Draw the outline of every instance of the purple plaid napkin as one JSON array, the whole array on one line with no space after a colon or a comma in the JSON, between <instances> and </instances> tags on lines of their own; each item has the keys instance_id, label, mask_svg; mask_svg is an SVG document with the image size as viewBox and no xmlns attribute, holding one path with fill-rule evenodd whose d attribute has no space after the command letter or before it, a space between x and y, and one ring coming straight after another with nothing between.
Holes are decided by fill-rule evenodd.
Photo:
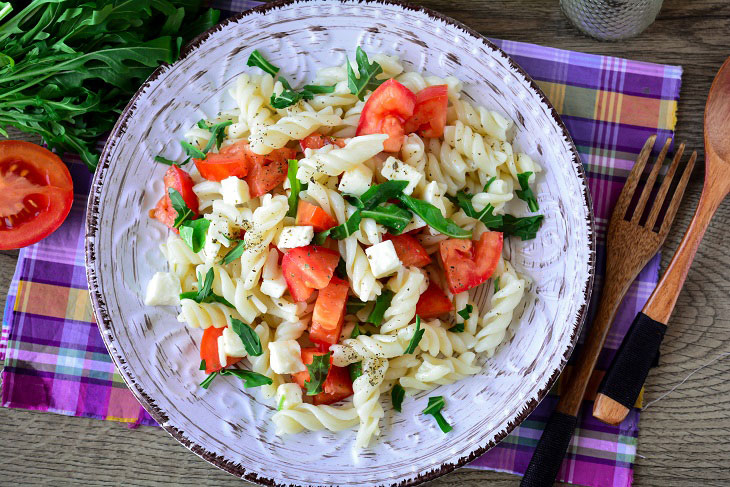
<instances>
[{"instance_id":1,"label":"purple plaid napkin","mask_svg":"<svg viewBox=\"0 0 730 487\"><path fill-rule=\"evenodd\" d=\"M145 425L156 424L137 402L115 370L95 324L88 296L83 253L85 208L91 176L77 158L65 157L75 183L75 197L70 216L59 230L38 244L22 249L7 300L0 338L0 358L3 362L1 405ZM493 40L531 74L561 114L583 158L593 198L598 234L598 260L595 299L600 295L605 264L605 230L612 207L646 137L658 132L658 147L674 132L682 68L579 53L516 42ZM631 485L637 444L639 411L635 408L622 424L614 428L591 418L592 402L587 400L558 480L596 487ZM558 397L552 393L508 438L468 466L523 474L546 421ZM629 326L657 283L658 256L647 265L626 296L599 360L599 370L607 367ZM259 3L251 1L219 0L213 3L228 16Z\"/></svg>"}]
</instances>

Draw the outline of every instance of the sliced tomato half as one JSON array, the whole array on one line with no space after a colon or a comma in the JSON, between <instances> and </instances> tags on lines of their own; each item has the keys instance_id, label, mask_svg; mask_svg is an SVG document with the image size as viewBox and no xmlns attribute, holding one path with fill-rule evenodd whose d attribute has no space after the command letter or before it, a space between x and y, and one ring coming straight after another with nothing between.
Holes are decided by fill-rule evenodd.
<instances>
[{"instance_id":1,"label":"sliced tomato half","mask_svg":"<svg viewBox=\"0 0 730 487\"><path fill-rule=\"evenodd\" d=\"M334 344L338 342L341 332L344 320L347 297L349 289L349 283L336 277L332 277L327 287L320 290L314 307L309 335L310 340L314 342L323 343Z\"/></svg>"},{"instance_id":2,"label":"sliced tomato half","mask_svg":"<svg viewBox=\"0 0 730 487\"><path fill-rule=\"evenodd\" d=\"M218 339L223 333L224 328L218 328L211 326L204 330L203 336L201 341L200 358L205 361L206 373L209 374L220 370L225 367L233 365L242 359L239 357L227 357L227 362L224 366L220 362L218 347Z\"/></svg>"},{"instance_id":3,"label":"sliced tomato half","mask_svg":"<svg viewBox=\"0 0 730 487\"><path fill-rule=\"evenodd\" d=\"M234 155L230 155L223 153L208 153L205 159L194 159L194 162L201 176L207 180L212 181L221 181L231 176L242 179L249 173L249 164L246 156Z\"/></svg>"},{"instance_id":4,"label":"sliced tomato half","mask_svg":"<svg viewBox=\"0 0 730 487\"><path fill-rule=\"evenodd\" d=\"M348 369L344 367L339 367L332 365L332 358L330 358L330 368L326 379L323 384L321 393L313 396L313 402L315 405L324 404L332 404L348 397L353 394L352 383L350 378ZM305 365L311 364L314 356L325 355L327 351L321 351L316 348L305 348L301 350L302 360ZM308 370L292 374L292 378L298 385L304 389L306 388L305 382L311 378Z\"/></svg>"},{"instance_id":5,"label":"sliced tomato half","mask_svg":"<svg viewBox=\"0 0 730 487\"><path fill-rule=\"evenodd\" d=\"M489 279L497 266L501 254L503 243L503 234L499 232L484 232L478 241L459 239L450 239L440 242L439 255L449 288L453 294L457 294L475 287Z\"/></svg>"},{"instance_id":6,"label":"sliced tomato half","mask_svg":"<svg viewBox=\"0 0 730 487\"><path fill-rule=\"evenodd\" d=\"M28 246L44 238L56 230L63 222L70 211L73 201L73 183L68 169L58 156L46 149L30 142L6 140L0 142L0 249L13 249Z\"/></svg>"},{"instance_id":7,"label":"sliced tomato half","mask_svg":"<svg viewBox=\"0 0 730 487\"><path fill-rule=\"evenodd\" d=\"M408 266L423 267L431 263L431 258L425 249L416 238L408 234L394 235L386 234L383 240L391 240L393 244L398 257L401 262L404 266Z\"/></svg>"},{"instance_id":8,"label":"sliced tomato half","mask_svg":"<svg viewBox=\"0 0 730 487\"><path fill-rule=\"evenodd\" d=\"M384 151L389 152L397 152L402 145L405 133L404 123L413 115L416 104L416 96L406 87L394 79L390 79L379 86L370 96L363 109L355 135L380 134L386 134L390 137L384 142Z\"/></svg>"},{"instance_id":9,"label":"sliced tomato half","mask_svg":"<svg viewBox=\"0 0 730 487\"><path fill-rule=\"evenodd\" d=\"M435 138L443 135L444 129L447 119L448 93L448 85L443 85L429 86L420 91L416 95L416 105L412 116L405 122L405 130L406 134L415 132L422 136Z\"/></svg>"},{"instance_id":10,"label":"sliced tomato half","mask_svg":"<svg viewBox=\"0 0 730 487\"><path fill-rule=\"evenodd\" d=\"M323 209L304 200L298 202L297 209L296 224L302 226L312 226L315 232L322 232L337 225L337 221Z\"/></svg>"},{"instance_id":11,"label":"sliced tomato half","mask_svg":"<svg viewBox=\"0 0 730 487\"><path fill-rule=\"evenodd\" d=\"M180 193L188 208L193 211L193 217L199 216L199 202L197 196L193 190L193 183L192 179L188 173L175 165L172 165L165 174L164 179L165 188L164 194L157 204L154 210L152 210L150 216L160 221L176 232L179 232L174 227L174 222L177 216L177 212L173 207L169 195L168 189L172 188Z\"/></svg>"},{"instance_id":12,"label":"sliced tomato half","mask_svg":"<svg viewBox=\"0 0 730 487\"><path fill-rule=\"evenodd\" d=\"M416 308L416 314L425 319L435 318L443 314L453 310L453 303L446 295L442 289L431 280L428 287L424 293L420 295Z\"/></svg>"},{"instance_id":13,"label":"sliced tomato half","mask_svg":"<svg viewBox=\"0 0 730 487\"><path fill-rule=\"evenodd\" d=\"M335 269L339 261L339 253L324 247L310 245L291 249L285 254L282 260L282 272L287 283L288 288L295 301L305 301L310 297L314 289L322 289L327 286L332 278Z\"/></svg>"}]
</instances>

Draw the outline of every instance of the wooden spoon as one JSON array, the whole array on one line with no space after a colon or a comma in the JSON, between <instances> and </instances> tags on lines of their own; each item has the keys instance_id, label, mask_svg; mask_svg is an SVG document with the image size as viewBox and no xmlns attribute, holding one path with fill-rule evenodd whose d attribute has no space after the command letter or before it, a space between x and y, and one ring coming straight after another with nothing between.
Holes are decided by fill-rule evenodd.
<instances>
[{"instance_id":1,"label":"wooden spoon","mask_svg":"<svg viewBox=\"0 0 730 487\"><path fill-rule=\"evenodd\" d=\"M703 189L697 208L680 244L660 282L643 309L643 314L655 322L653 326L662 327L668 322L696 252L710 221L720 204L730 191L730 102L730 58L728 58L718 72L712 84L706 105L704 121L705 157L705 176ZM628 334L599 391L594 405L593 416L609 424L617 424L625 418L636 399L648 372L649 363L643 367L636 363L642 356L655 358L664 332L660 328L661 336L652 338L646 334ZM632 391L620 398L616 391ZM623 371L615 374L614 369Z\"/></svg>"}]
</instances>

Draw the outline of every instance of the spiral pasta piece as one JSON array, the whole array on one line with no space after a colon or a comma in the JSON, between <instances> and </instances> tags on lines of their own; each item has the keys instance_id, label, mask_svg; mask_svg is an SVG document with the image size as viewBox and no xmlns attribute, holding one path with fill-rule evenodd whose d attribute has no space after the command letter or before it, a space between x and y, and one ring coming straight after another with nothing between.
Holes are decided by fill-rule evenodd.
<instances>
[{"instance_id":1,"label":"spiral pasta piece","mask_svg":"<svg viewBox=\"0 0 730 487\"><path fill-rule=\"evenodd\" d=\"M365 104L371 95L367 94L362 101L358 100L354 105L346 110L343 115L341 124L332 133L333 136L346 138L355 136L357 127Z\"/></svg>"},{"instance_id":2,"label":"spiral pasta piece","mask_svg":"<svg viewBox=\"0 0 730 487\"><path fill-rule=\"evenodd\" d=\"M343 341L342 344L336 344L331 346L333 364L337 366L342 367L362 360L368 358L380 358L387 359L397 357L403 355L412 334L407 337L401 334L395 335L388 335L378 334L370 336L364 335L360 335L355 338L349 338Z\"/></svg>"},{"instance_id":3,"label":"spiral pasta piece","mask_svg":"<svg viewBox=\"0 0 730 487\"><path fill-rule=\"evenodd\" d=\"M258 356L253 356L249 355L248 359L251 365L251 370L258 373L266 376L273 380L271 385L265 385L260 387L261 394L266 398L270 398L274 396L277 387L283 383L283 378L272 370L270 364L270 354L268 345L271 340L271 330L267 323L263 321L258 325L254 329L260 340L262 349L262 354Z\"/></svg>"},{"instance_id":4,"label":"spiral pasta piece","mask_svg":"<svg viewBox=\"0 0 730 487\"><path fill-rule=\"evenodd\" d=\"M459 151L445 142L443 143L437 139L433 138L429 140L429 153L434 155L438 159L442 174L446 174L452 185L460 189L464 187L467 172L477 169L470 162L465 161ZM436 179L430 179L435 181L442 182ZM447 181L447 186L450 186Z\"/></svg>"},{"instance_id":5,"label":"spiral pasta piece","mask_svg":"<svg viewBox=\"0 0 730 487\"><path fill-rule=\"evenodd\" d=\"M266 193L261 199L261 206L254 211L249 229L244 236L244 251L239 261L241 265L241 275L244 285L244 289L250 289L258 282L262 268L268 255L268 246L278 232L289 207L287 197L283 195L272 196Z\"/></svg>"},{"instance_id":6,"label":"spiral pasta piece","mask_svg":"<svg viewBox=\"0 0 730 487\"><path fill-rule=\"evenodd\" d=\"M471 202L477 212L484 210L487 204L491 204L494 208L496 214L504 213L504 208L505 204L513 199L514 195L514 181L509 175L505 175L501 170L499 170L497 179L490 182L485 191L475 192ZM506 178L502 178L504 175Z\"/></svg>"},{"instance_id":7,"label":"spiral pasta piece","mask_svg":"<svg viewBox=\"0 0 730 487\"><path fill-rule=\"evenodd\" d=\"M384 320L380 329L382 333L387 333L398 330L407 326L414 318L416 311L416 305L421 294L426 290L428 283L425 274L418 268L412 267L401 270L393 277L388 281L388 288L395 293L389 306L384 313Z\"/></svg>"},{"instance_id":8,"label":"spiral pasta piece","mask_svg":"<svg viewBox=\"0 0 730 487\"><path fill-rule=\"evenodd\" d=\"M302 199L317 205L327 213L335 218L340 225L347 220L346 205L344 198L338 191L328 188L321 184L315 181L309 183L306 191L299 194Z\"/></svg>"},{"instance_id":9,"label":"spiral pasta piece","mask_svg":"<svg viewBox=\"0 0 730 487\"><path fill-rule=\"evenodd\" d=\"M455 356L441 359L432 357L429 355L422 355L423 361L419 367L399 380L400 384L406 389L425 390L429 390L439 385L444 385L452 383L479 372L481 368L475 364L476 357L475 353L470 351L464 353L457 357Z\"/></svg>"},{"instance_id":10,"label":"spiral pasta piece","mask_svg":"<svg viewBox=\"0 0 730 487\"><path fill-rule=\"evenodd\" d=\"M421 321L421 329L425 330L418 346L420 350L436 358L440 353L446 357L450 357L455 353L462 353L467 351L473 347L475 343L475 337L467 332L455 333L449 331L443 327L440 321L436 319L431 321ZM411 324L398 331L398 337L407 344L416 331L416 324Z\"/></svg>"},{"instance_id":11,"label":"spiral pasta piece","mask_svg":"<svg viewBox=\"0 0 730 487\"><path fill-rule=\"evenodd\" d=\"M198 279L195 273L195 266L201 264L202 260L200 256L192 251L190 248L178 235L171 233L168 237L165 244L161 244L161 249L169 265L170 271L180 279L182 289L184 292L192 290L192 286L196 284Z\"/></svg>"},{"instance_id":12,"label":"spiral pasta piece","mask_svg":"<svg viewBox=\"0 0 730 487\"><path fill-rule=\"evenodd\" d=\"M359 449L367 447L372 437L380 435L379 422L384 415L384 411L379 401L380 387L384 380L388 367L388 361L380 358L365 358L362 364L362 375L353 382L353 404L360 420L360 426L356 435L355 447Z\"/></svg>"},{"instance_id":13,"label":"spiral pasta piece","mask_svg":"<svg viewBox=\"0 0 730 487\"><path fill-rule=\"evenodd\" d=\"M494 277L499 279L499 290L493 294L490 301L491 307L487 313L480 320L481 330L476 334L477 343L474 350L480 353L485 352L488 357L492 357L496 349L502 342L506 335L508 327L512 321L514 311L521 301L525 291L525 281L519 277L512 266L507 262L501 259L495 272Z\"/></svg>"},{"instance_id":14,"label":"spiral pasta piece","mask_svg":"<svg viewBox=\"0 0 730 487\"><path fill-rule=\"evenodd\" d=\"M455 323L464 323L464 332L473 336L476 334L479 321L479 310L475 303L470 298L468 291L466 291L452 296L454 307L453 315ZM468 318L464 319L458 312L463 312L468 311L468 306L471 306L471 311ZM448 293L448 288L445 289Z\"/></svg>"},{"instance_id":15,"label":"spiral pasta piece","mask_svg":"<svg viewBox=\"0 0 730 487\"><path fill-rule=\"evenodd\" d=\"M298 140L306 137L322 127L333 127L339 124L341 120L340 116L335 113L332 107L327 107L317 112L302 112L281 118L275 124L261 127L253 131L249 137L250 149L256 154L264 155L283 147L291 140Z\"/></svg>"},{"instance_id":16,"label":"spiral pasta piece","mask_svg":"<svg viewBox=\"0 0 730 487\"><path fill-rule=\"evenodd\" d=\"M489 141L479 134L474 132L470 127L465 125L458 119L453 126L445 126L444 133L444 139L447 144L455 148L463 155L472 160L480 170L491 176L497 176L497 167L506 161L507 157L503 151L494 149Z\"/></svg>"},{"instance_id":17,"label":"spiral pasta piece","mask_svg":"<svg viewBox=\"0 0 730 487\"><path fill-rule=\"evenodd\" d=\"M230 139L243 139L247 134L260 127L273 124L275 120L275 114L268 104L268 100L273 92L274 84L273 78L268 74L257 75L243 74L237 78L233 87L229 90L229 94L235 101L239 111L238 120L227 128L227 134Z\"/></svg>"},{"instance_id":18,"label":"spiral pasta piece","mask_svg":"<svg viewBox=\"0 0 730 487\"><path fill-rule=\"evenodd\" d=\"M222 190L221 183L212 181L203 180L203 181L193 186L193 191L198 198L199 210L202 212L212 207L214 201L222 199Z\"/></svg>"},{"instance_id":19,"label":"spiral pasta piece","mask_svg":"<svg viewBox=\"0 0 730 487\"><path fill-rule=\"evenodd\" d=\"M341 255L345 261L346 271L351 283L352 289L355 295L362 301L373 301L381 293L382 287L378 280L373 275L369 262L365 253L359 244L356 236L354 235L339 241L338 245Z\"/></svg>"},{"instance_id":20,"label":"spiral pasta piece","mask_svg":"<svg viewBox=\"0 0 730 487\"><path fill-rule=\"evenodd\" d=\"M234 306L239 318L248 323L252 322L260 315L267 312L267 307L264 301L265 297L258 289L245 289L243 282L240 278L233 278L226 269L219 265L214 265L210 267L213 270L214 276L212 287L213 292L223 297ZM206 267L202 265L197 268L197 272L201 275L205 275L207 271Z\"/></svg>"},{"instance_id":21,"label":"spiral pasta piece","mask_svg":"<svg viewBox=\"0 0 730 487\"><path fill-rule=\"evenodd\" d=\"M465 124L470 126L473 130L482 135L487 135L501 141L505 141L507 137L506 132L514 125L512 121L495 111L489 110L482 106L474 106L464 100L457 99L452 101L448 115L448 123L453 124L457 119Z\"/></svg>"},{"instance_id":22,"label":"spiral pasta piece","mask_svg":"<svg viewBox=\"0 0 730 487\"><path fill-rule=\"evenodd\" d=\"M312 431L327 430L335 432L351 428L359 424L359 417L355 407L337 407L326 405L315 405L302 403L294 407L276 412L272 417L272 421L275 425L275 431L277 435L294 434L307 430Z\"/></svg>"},{"instance_id":23,"label":"spiral pasta piece","mask_svg":"<svg viewBox=\"0 0 730 487\"><path fill-rule=\"evenodd\" d=\"M542 171L542 168L529 156L523 153L519 153L515 156L508 158L507 165L510 173L516 182L518 174L526 172L532 172L532 175L528 178L528 182L531 184L535 181L536 174ZM509 155L512 156L511 145L509 148ZM509 143L505 143L506 146Z\"/></svg>"},{"instance_id":24,"label":"spiral pasta piece","mask_svg":"<svg viewBox=\"0 0 730 487\"><path fill-rule=\"evenodd\" d=\"M187 323L190 327L206 329L211 326L218 328L222 328L230 325L230 317L232 316L237 319L241 318L237 311L217 302L209 303L199 303L190 299L182 299L180 303L181 305L181 311L176 319L180 322Z\"/></svg>"},{"instance_id":25,"label":"spiral pasta piece","mask_svg":"<svg viewBox=\"0 0 730 487\"><path fill-rule=\"evenodd\" d=\"M299 161L299 167L296 178L303 182L307 182L320 179L324 176L337 176L363 163L383 150L383 143L389 136L382 134L372 134L352 138L341 148L326 147L317 151L313 151L304 158Z\"/></svg>"}]
</instances>

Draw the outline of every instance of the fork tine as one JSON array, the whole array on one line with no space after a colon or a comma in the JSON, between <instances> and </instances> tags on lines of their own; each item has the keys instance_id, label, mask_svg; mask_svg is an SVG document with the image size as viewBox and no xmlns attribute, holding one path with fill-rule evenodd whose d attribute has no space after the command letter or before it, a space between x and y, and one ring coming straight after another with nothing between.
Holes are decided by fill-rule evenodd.
<instances>
[{"instance_id":1,"label":"fork tine","mask_svg":"<svg viewBox=\"0 0 730 487\"><path fill-rule=\"evenodd\" d=\"M687 184L693 169L697 156L696 150L694 151L691 156L687 164L670 203L660 229L659 236L666 235L670 228L677 211Z\"/></svg>"},{"instance_id":2,"label":"fork tine","mask_svg":"<svg viewBox=\"0 0 730 487\"><path fill-rule=\"evenodd\" d=\"M653 229L665 198L680 162L685 147L685 143L681 143L675 153L674 158L657 194L655 201L651 204L653 205L645 226L648 229Z\"/></svg>"},{"instance_id":3,"label":"fork tine","mask_svg":"<svg viewBox=\"0 0 730 487\"><path fill-rule=\"evenodd\" d=\"M672 141L672 137L667 138L663 147L654 164L638 201L631 220L631 223L638 224L642 215L643 215L646 204L654 186L655 181L662 166L670 145Z\"/></svg>"},{"instance_id":4,"label":"fork tine","mask_svg":"<svg viewBox=\"0 0 730 487\"><path fill-rule=\"evenodd\" d=\"M651 135L646 141L631 171L621 192L614 209L614 214L620 215L622 220L625 216L628 208L633 196L640 177L643 172L644 168L656 139L657 135Z\"/></svg>"}]
</instances>

